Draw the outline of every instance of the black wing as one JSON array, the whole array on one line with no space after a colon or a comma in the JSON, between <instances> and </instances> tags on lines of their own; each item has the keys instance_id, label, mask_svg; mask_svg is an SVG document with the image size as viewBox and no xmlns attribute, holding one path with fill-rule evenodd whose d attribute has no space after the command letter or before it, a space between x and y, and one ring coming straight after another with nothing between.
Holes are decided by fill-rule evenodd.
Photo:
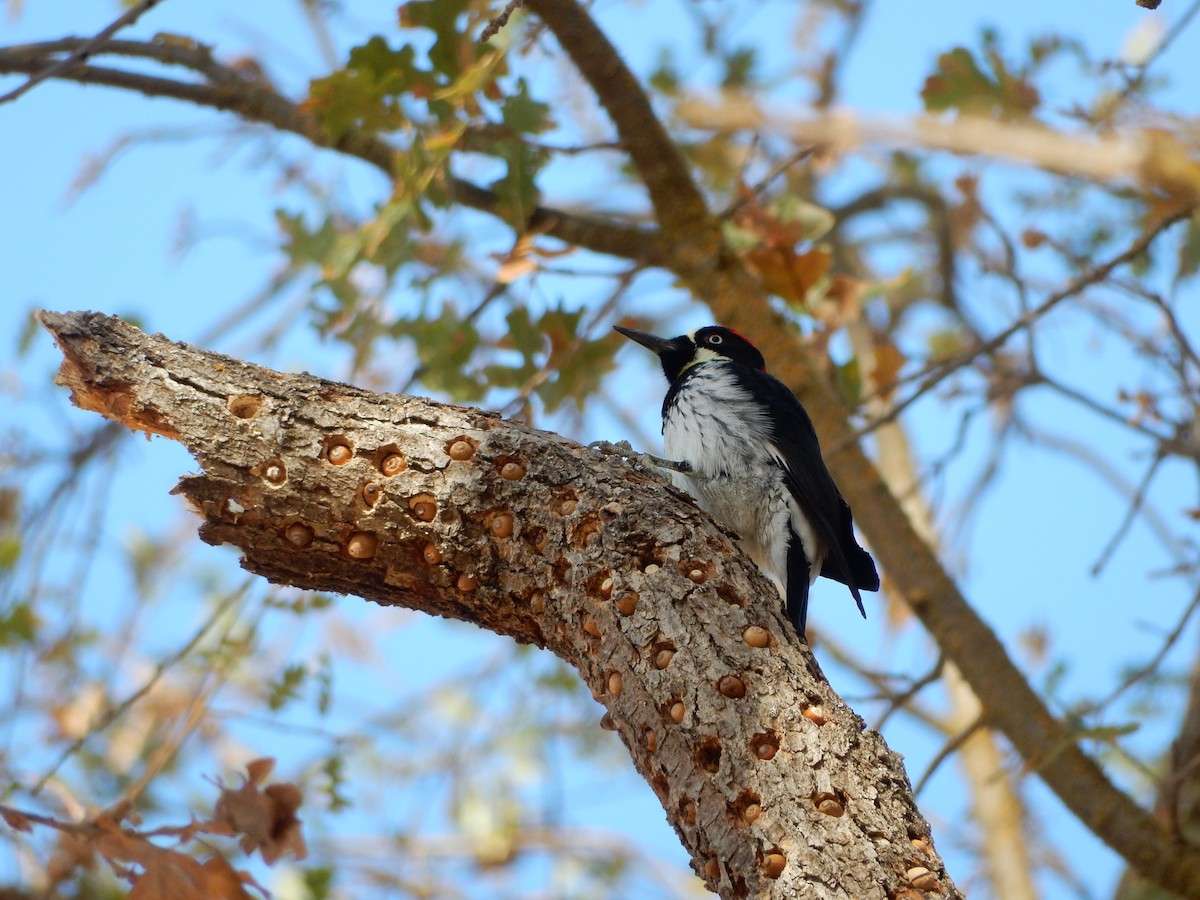
<instances>
[{"instance_id":1,"label":"black wing","mask_svg":"<svg viewBox=\"0 0 1200 900\"><path fill-rule=\"evenodd\" d=\"M767 404L771 422L775 424L773 442L781 458L785 472L785 483L828 551L820 574L847 585L865 617L860 590L879 590L879 578L872 558L858 543L854 535L851 510L839 492L822 458L818 438L809 416L792 392L781 382L766 373L746 368L740 373L747 389Z\"/></svg>"}]
</instances>

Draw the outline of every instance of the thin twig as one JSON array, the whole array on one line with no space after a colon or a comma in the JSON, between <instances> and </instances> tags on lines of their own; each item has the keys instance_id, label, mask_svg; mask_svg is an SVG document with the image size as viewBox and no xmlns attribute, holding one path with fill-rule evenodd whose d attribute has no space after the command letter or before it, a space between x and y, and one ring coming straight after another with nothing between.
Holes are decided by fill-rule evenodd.
<instances>
[{"instance_id":1,"label":"thin twig","mask_svg":"<svg viewBox=\"0 0 1200 900\"><path fill-rule=\"evenodd\" d=\"M903 707L926 687L934 683L941 678L945 661L944 656L940 654L933 667L923 676L915 681L905 690L901 693L891 697L888 708L882 714L873 727L874 731L881 731L888 720L896 711Z\"/></svg>"},{"instance_id":2,"label":"thin twig","mask_svg":"<svg viewBox=\"0 0 1200 900\"><path fill-rule=\"evenodd\" d=\"M94 726L64 749L52 766L38 781L30 791L33 796L38 795L63 764L82 748L90 738L107 728L154 688L169 669L190 654L217 623L225 612L245 595L252 582L248 580L218 604L209 618L192 638L180 649L157 665L154 671L141 687L119 704L108 711Z\"/></svg>"},{"instance_id":3,"label":"thin twig","mask_svg":"<svg viewBox=\"0 0 1200 900\"><path fill-rule=\"evenodd\" d=\"M0 104L14 101L40 83L50 78L62 76L81 63L85 62L87 58L108 43L116 32L135 23L139 18L159 3L162 0L142 0L137 5L129 9L106 27L91 38L83 42L66 57L32 74L23 84L0 96Z\"/></svg>"},{"instance_id":4,"label":"thin twig","mask_svg":"<svg viewBox=\"0 0 1200 900\"><path fill-rule=\"evenodd\" d=\"M955 752L977 731L984 725L983 719L981 716L948 741L939 751L931 761L925 771L917 782L914 788L914 797L918 797L929 780L944 761Z\"/></svg>"},{"instance_id":5,"label":"thin twig","mask_svg":"<svg viewBox=\"0 0 1200 900\"><path fill-rule=\"evenodd\" d=\"M524 0L511 0L500 13L488 22L480 36L480 42L485 43L498 33L502 28L506 26L512 13L523 5Z\"/></svg>"},{"instance_id":6,"label":"thin twig","mask_svg":"<svg viewBox=\"0 0 1200 900\"><path fill-rule=\"evenodd\" d=\"M896 420L915 402L951 375L968 365L981 356L994 352L1012 337L1044 316L1064 300L1103 280L1115 269L1131 261L1144 252L1156 238L1171 226L1190 217L1192 209L1178 211L1168 216L1133 242L1127 249L1103 263L1088 269L1059 291L1049 296L1038 306L1019 317L1009 326L990 339L938 365L923 378L913 393L890 409L887 413L874 419L856 432L850 443L856 443L882 426ZM831 456L845 449L840 445L831 449L826 455Z\"/></svg>"},{"instance_id":7,"label":"thin twig","mask_svg":"<svg viewBox=\"0 0 1200 900\"><path fill-rule=\"evenodd\" d=\"M1093 577L1100 575L1108 561L1127 533L1141 508L1150 485L1164 457L1161 452L1155 454L1154 458L1144 477L1138 486L1122 520L1114 534L1091 567L1091 573Z\"/></svg>"}]
</instances>

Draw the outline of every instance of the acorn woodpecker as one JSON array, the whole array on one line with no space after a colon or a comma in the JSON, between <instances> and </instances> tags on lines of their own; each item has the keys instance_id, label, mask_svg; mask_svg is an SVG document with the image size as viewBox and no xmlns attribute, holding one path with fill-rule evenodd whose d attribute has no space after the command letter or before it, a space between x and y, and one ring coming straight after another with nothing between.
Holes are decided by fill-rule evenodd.
<instances>
[{"instance_id":1,"label":"acorn woodpecker","mask_svg":"<svg viewBox=\"0 0 1200 900\"><path fill-rule=\"evenodd\" d=\"M615 325L616 331L658 354L669 385L662 409L666 466L678 473L675 481L698 498L703 506L738 533L752 559L781 583L788 615L804 639L809 589L819 574L846 584L865 618L860 590L877 591L880 583L872 558L856 541L850 509L826 468L812 422L797 398L783 383L766 373L763 355L744 337L730 328L710 326L669 340Z\"/></svg>"}]
</instances>

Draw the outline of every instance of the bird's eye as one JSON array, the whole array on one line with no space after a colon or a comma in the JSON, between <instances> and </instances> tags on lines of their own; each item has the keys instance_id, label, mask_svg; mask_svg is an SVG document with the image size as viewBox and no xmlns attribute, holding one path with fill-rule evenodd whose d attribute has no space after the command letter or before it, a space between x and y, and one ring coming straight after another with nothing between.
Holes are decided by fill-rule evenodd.
<instances>
[{"instance_id":1,"label":"bird's eye","mask_svg":"<svg viewBox=\"0 0 1200 900\"><path fill-rule=\"evenodd\" d=\"M713 334L708 337L708 341L710 344L717 345L721 344L723 341L723 337L719 334Z\"/></svg>"}]
</instances>

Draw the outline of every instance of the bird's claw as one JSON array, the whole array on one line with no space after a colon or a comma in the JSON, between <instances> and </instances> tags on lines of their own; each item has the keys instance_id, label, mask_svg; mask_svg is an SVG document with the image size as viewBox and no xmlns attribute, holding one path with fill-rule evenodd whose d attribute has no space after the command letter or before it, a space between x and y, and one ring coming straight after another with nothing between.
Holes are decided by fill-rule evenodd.
<instances>
[{"instance_id":1,"label":"bird's claw","mask_svg":"<svg viewBox=\"0 0 1200 900\"><path fill-rule=\"evenodd\" d=\"M689 473L693 470L688 463L669 460L650 454L637 451L633 449L629 441L623 440L616 443L601 440L590 443L588 447L609 456L616 456L626 459L639 468L646 470L654 468L665 469L676 472Z\"/></svg>"}]
</instances>

